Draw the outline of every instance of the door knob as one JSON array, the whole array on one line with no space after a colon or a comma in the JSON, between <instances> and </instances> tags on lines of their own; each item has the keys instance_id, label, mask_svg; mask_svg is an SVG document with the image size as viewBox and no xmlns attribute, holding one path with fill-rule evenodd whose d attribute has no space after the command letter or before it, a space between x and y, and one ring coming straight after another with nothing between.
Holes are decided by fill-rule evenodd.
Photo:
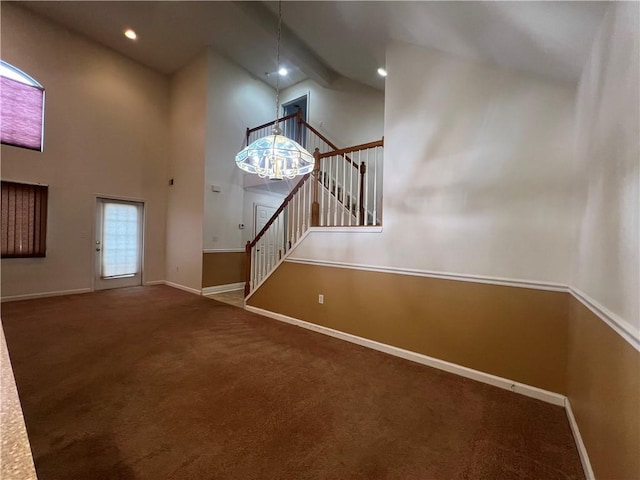
<instances>
[{"instance_id":1,"label":"door knob","mask_svg":"<svg viewBox=\"0 0 640 480\"><path fill-rule=\"evenodd\" d=\"M96 248L96 252L97 250L98 252L102 250L100 248Z\"/></svg>"}]
</instances>

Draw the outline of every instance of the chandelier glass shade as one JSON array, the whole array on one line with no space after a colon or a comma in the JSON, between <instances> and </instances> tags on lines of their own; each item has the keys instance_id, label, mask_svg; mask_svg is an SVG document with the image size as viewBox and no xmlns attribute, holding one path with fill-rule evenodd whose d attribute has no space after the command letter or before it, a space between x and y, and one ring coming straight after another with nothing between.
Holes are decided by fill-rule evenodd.
<instances>
[{"instance_id":1,"label":"chandelier glass shade","mask_svg":"<svg viewBox=\"0 0 640 480\"><path fill-rule=\"evenodd\" d=\"M302 146L293 140L283 135L278 126L278 117L280 108L279 95L280 91L279 84L280 75L276 75L276 117L272 134L256 140L239 152L236 156L236 163L239 168L249 173L256 174L263 178L268 178L274 180L292 179L299 175L304 175L313 171L315 162L314 157ZM278 1L278 28L276 58L277 72L280 72L280 44L282 25L282 2Z\"/></svg>"},{"instance_id":2,"label":"chandelier glass shade","mask_svg":"<svg viewBox=\"0 0 640 480\"><path fill-rule=\"evenodd\" d=\"M251 143L236 155L236 162L239 168L249 173L256 174L263 178L268 178L273 180L292 179L298 175L302 175L312 172L314 167L314 157L299 144L291 139L282 135L279 129L275 128L272 134L261 138Z\"/></svg>"}]
</instances>

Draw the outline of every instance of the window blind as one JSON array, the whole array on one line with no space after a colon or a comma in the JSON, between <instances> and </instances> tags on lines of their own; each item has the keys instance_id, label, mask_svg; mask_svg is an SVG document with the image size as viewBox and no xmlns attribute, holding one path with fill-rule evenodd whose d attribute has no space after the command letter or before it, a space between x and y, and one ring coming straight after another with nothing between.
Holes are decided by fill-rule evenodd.
<instances>
[{"instance_id":1,"label":"window blind","mask_svg":"<svg viewBox=\"0 0 640 480\"><path fill-rule=\"evenodd\" d=\"M44 257L46 252L46 234L48 191L48 186L33 185L1 181L1 257L6 258L33 257Z\"/></svg>"},{"instance_id":2,"label":"window blind","mask_svg":"<svg viewBox=\"0 0 640 480\"><path fill-rule=\"evenodd\" d=\"M5 144L42 151L44 91L41 87L30 85L2 76L0 80L0 141Z\"/></svg>"}]
</instances>

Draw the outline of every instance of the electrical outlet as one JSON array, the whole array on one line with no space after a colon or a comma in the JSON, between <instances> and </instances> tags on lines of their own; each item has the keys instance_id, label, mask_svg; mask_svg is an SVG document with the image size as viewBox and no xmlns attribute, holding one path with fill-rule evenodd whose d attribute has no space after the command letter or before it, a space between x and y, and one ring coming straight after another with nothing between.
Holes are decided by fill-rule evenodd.
<instances>
[{"instance_id":1,"label":"electrical outlet","mask_svg":"<svg viewBox=\"0 0 640 480\"><path fill-rule=\"evenodd\" d=\"M318 302L319 304L323 304L324 302L324 296L323 294L319 294L318 297Z\"/></svg>"}]
</instances>

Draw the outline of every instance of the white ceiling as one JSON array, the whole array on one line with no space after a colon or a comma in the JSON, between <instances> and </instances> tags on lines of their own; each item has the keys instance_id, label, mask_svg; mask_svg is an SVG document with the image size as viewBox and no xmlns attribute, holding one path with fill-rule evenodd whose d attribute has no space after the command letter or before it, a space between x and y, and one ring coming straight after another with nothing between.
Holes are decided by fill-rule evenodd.
<instances>
[{"instance_id":1,"label":"white ceiling","mask_svg":"<svg viewBox=\"0 0 640 480\"><path fill-rule=\"evenodd\" d=\"M285 87L309 77L327 86L340 74L382 90L384 82L376 73L377 66L384 65L386 43L395 40L433 48L464 57L492 62L503 67L529 72L555 80L577 82L599 25L607 8L607 2L384 2L283 1L284 30L282 48L282 63L290 68L291 73L284 83ZM206 46L211 46L238 63L255 76L273 85L275 76L265 77L265 72L275 72L276 2L200 2L178 1L110 2L20 2L26 7L146 65L167 74L175 72ZM135 43L121 35L126 27L134 28L140 36Z\"/></svg>"}]
</instances>

